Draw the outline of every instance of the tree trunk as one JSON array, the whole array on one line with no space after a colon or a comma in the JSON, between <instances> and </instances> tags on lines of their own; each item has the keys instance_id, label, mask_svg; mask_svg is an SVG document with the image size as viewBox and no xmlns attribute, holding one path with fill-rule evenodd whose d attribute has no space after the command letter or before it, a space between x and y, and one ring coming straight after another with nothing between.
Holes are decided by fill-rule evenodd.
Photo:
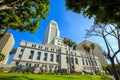
<instances>
[{"instance_id":1,"label":"tree trunk","mask_svg":"<svg viewBox=\"0 0 120 80\"><path fill-rule=\"evenodd\" d=\"M95 57L93 50L92 49L93 59L94 62L92 63L94 64L93 68L95 75L96 73L96 65L95 60L96 62Z\"/></svg>"},{"instance_id":2,"label":"tree trunk","mask_svg":"<svg viewBox=\"0 0 120 80\"><path fill-rule=\"evenodd\" d=\"M69 67L70 71L69 69L70 72L68 73L71 73L71 62L70 51L70 46L69 48Z\"/></svg>"},{"instance_id":3,"label":"tree trunk","mask_svg":"<svg viewBox=\"0 0 120 80\"><path fill-rule=\"evenodd\" d=\"M112 66L112 70L115 80L120 80L118 73L117 73L114 61L114 58L110 59Z\"/></svg>"},{"instance_id":4,"label":"tree trunk","mask_svg":"<svg viewBox=\"0 0 120 80\"><path fill-rule=\"evenodd\" d=\"M91 65L90 64L91 73L93 73L93 69L92 71L93 67L93 64L91 58L90 53L86 53L89 55L89 58Z\"/></svg>"},{"instance_id":5,"label":"tree trunk","mask_svg":"<svg viewBox=\"0 0 120 80\"><path fill-rule=\"evenodd\" d=\"M91 63L91 73L93 73L94 75L93 64L94 62L92 60L90 54L89 55Z\"/></svg>"},{"instance_id":6,"label":"tree trunk","mask_svg":"<svg viewBox=\"0 0 120 80\"><path fill-rule=\"evenodd\" d=\"M73 56L73 52L72 54L73 61L72 65L73 63L72 67L72 71L75 71L75 57ZM75 56L76 56L76 55L75 54Z\"/></svg>"},{"instance_id":7,"label":"tree trunk","mask_svg":"<svg viewBox=\"0 0 120 80\"><path fill-rule=\"evenodd\" d=\"M66 45L66 54L67 52L66 57L68 59L67 62L69 60L67 47ZM68 67L69 61L67 64L67 73L69 73L69 65Z\"/></svg>"}]
</instances>

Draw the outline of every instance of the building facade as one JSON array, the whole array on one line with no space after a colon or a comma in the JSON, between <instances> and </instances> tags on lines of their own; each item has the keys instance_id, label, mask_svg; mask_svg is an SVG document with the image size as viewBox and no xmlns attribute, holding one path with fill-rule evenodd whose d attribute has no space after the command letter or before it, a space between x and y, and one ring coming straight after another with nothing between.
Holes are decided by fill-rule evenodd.
<instances>
[{"instance_id":1,"label":"building facade","mask_svg":"<svg viewBox=\"0 0 120 80\"><path fill-rule=\"evenodd\" d=\"M84 41L77 45L77 46L76 50L78 50L82 51L80 50L85 51L83 48L83 44L85 44L89 46L91 45L89 44L94 44L95 46L94 50L93 51L95 56L97 56L100 60L102 66L108 65L107 64L107 62L104 56L103 51L98 44L87 40L84 40ZM93 55L92 51L90 51L90 54Z\"/></svg>"},{"instance_id":2,"label":"building facade","mask_svg":"<svg viewBox=\"0 0 120 80\"><path fill-rule=\"evenodd\" d=\"M4 60L0 62L0 64L6 64L6 62L8 58L8 56L13 47L15 42L14 39L13 35L9 33L6 33L4 37L1 39L0 40L0 47L1 55L2 53L5 57L5 59Z\"/></svg>"},{"instance_id":3,"label":"building facade","mask_svg":"<svg viewBox=\"0 0 120 80\"><path fill-rule=\"evenodd\" d=\"M43 72L47 67L48 71L49 72L53 72L56 68L58 72L59 71L66 71L70 69L72 71L79 72L88 71L86 72L91 72L91 68L92 70L96 68L96 70L103 71L101 65L100 61L96 56L94 60L93 58L90 59L87 54L83 51L72 51L69 53L66 52L66 49L63 48L52 44L43 45L39 44L26 41L22 41L19 46L17 50L15 55L11 64L15 66L20 65L30 67L34 69L35 71L37 68L38 72Z\"/></svg>"}]
</instances>

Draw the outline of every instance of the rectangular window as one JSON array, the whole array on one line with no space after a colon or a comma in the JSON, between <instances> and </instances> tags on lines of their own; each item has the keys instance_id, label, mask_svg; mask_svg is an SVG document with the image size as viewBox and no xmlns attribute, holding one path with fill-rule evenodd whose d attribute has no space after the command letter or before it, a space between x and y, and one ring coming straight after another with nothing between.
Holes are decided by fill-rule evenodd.
<instances>
[{"instance_id":1,"label":"rectangular window","mask_svg":"<svg viewBox=\"0 0 120 80\"><path fill-rule=\"evenodd\" d=\"M51 50L52 52L52 47Z\"/></svg>"},{"instance_id":2,"label":"rectangular window","mask_svg":"<svg viewBox=\"0 0 120 80\"><path fill-rule=\"evenodd\" d=\"M66 63L69 63L69 57L66 57Z\"/></svg>"},{"instance_id":3,"label":"rectangular window","mask_svg":"<svg viewBox=\"0 0 120 80\"><path fill-rule=\"evenodd\" d=\"M85 65L84 60L83 58L82 61L83 65Z\"/></svg>"},{"instance_id":4,"label":"rectangular window","mask_svg":"<svg viewBox=\"0 0 120 80\"><path fill-rule=\"evenodd\" d=\"M51 53L50 58L51 56L50 61L53 62L53 54L52 55Z\"/></svg>"},{"instance_id":5,"label":"rectangular window","mask_svg":"<svg viewBox=\"0 0 120 80\"><path fill-rule=\"evenodd\" d=\"M45 49L46 51L46 46Z\"/></svg>"},{"instance_id":6,"label":"rectangular window","mask_svg":"<svg viewBox=\"0 0 120 80\"><path fill-rule=\"evenodd\" d=\"M19 61L17 61L16 64L17 66L19 63Z\"/></svg>"},{"instance_id":7,"label":"rectangular window","mask_svg":"<svg viewBox=\"0 0 120 80\"><path fill-rule=\"evenodd\" d=\"M89 61L90 66L91 64L90 59Z\"/></svg>"},{"instance_id":8,"label":"rectangular window","mask_svg":"<svg viewBox=\"0 0 120 80\"><path fill-rule=\"evenodd\" d=\"M36 67L36 64L34 64L34 67Z\"/></svg>"},{"instance_id":9,"label":"rectangular window","mask_svg":"<svg viewBox=\"0 0 120 80\"><path fill-rule=\"evenodd\" d=\"M17 57L21 58L22 56L22 54L18 54L20 55Z\"/></svg>"},{"instance_id":10,"label":"rectangular window","mask_svg":"<svg viewBox=\"0 0 120 80\"><path fill-rule=\"evenodd\" d=\"M21 49L21 52L25 51L23 50L25 49Z\"/></svg>"},{"instance_id":11,"label":"rectangular window","mask_svg":"<svg viewBox=\"0 0 120 80\"><path fill-rule=\"evenodd\" d=\"M37 67L39 67L39 64L37 64Z\"/></svg>"},{"instance_id":12,"label":"rectangular window","mask_svg":"<svg viewBox=\"0 0 120 80\"><path fill-rule=\"evenodd\" d=\"M86 65L88 65L88 61L86 59Z\"/></svg>"},{"instance_id":13,"label":"rectangular window","mask_svg":"<svg viewBox=\"0 0 120 80\"><path fill-rule=\"evenodd\" d=\"M91 61L91 62L94 67L94 61Z\"/></svg>"},{"instance_id":14,"label":"rectangular window","mask_svg":"<svg viewBox=\"0 0 120 80\"><path fill-rule=\"evenodd\" d=\"M95 64L97 67L97 62L95 60Z\"/></svg>"},{"instance_id":15,"label":"rectangular window","mask_svg":"<svg viewBox=\"0 0 120 80\"><path fill-rule=\"evenodd\" d=\"M41 54L41 52L38 52L37 60L40 60Z\"/></svg>"},{"instance_id":16,"label":"rectangular window","mask_svg":"<svg viewBox=\"0 0 120 80\"><path fill-rule=\"evenodd\" d=\"M31 66L31 63L28 65Z\"/></svg>"},{"instance_id":17,"label":"rectangular window","mask_svg":"<svg viewBox=\"0 0 120 80\"><path fill-rule=\"evenodd\" d=\"M59 55L56 55L56 62L59 62Z\"/></svg>"},{"instance_id":18,"label":"rectangular window","mask_svg":"<svg viewBox=\"0 0 120 80\"><path fill-rule=\"evenodd\" d=\"M78 59L76 57L75 60L76 64L78 64Z\"/></svg>"},{"instance_id":19,"label":"rectangular window","mask_svg":"<svg viewBox=\"0 0 120 80\"><path fill-rule=\"evenodd\" d=\"M48 54L46 52L44 55L44 61L47 61L47 58Z\"/></svg>"},{"instance_id":20,"label":"rectangular window","mask_svg":"<svg viewBox=\"0 0 120 80\"><path fill-rule=\"evenodd\" d=\"M28 66L28 63L26 63L26 66Z\"/></svg>"},{"instance_id":21,"label":"rectangular window","mask_svg":"<svg viewBox=\"0 0 120 80\"><path fill-rule=\"evenodd\" d=\"M31 51L29 57L29 59L32 59L34 54L34 51Z\"/></svg>"},{"instance_id":22,"label":"rectangular window","mask_svg":"<svg viewBox=\"0 0 120 80\"><path fill-rule=\"evenodd\" d=\"M37 48L35 47L37 46L32 44L32 47L35 48Z\"/></svg>"},{"instance_id":23,"label":"rectangular window","mask_svg":"<svg viewBox=\"0 0 120 80\"><path fill-rule=\"evenodd\" d=\"M75 59L71 58L71 63L74 64L74 60Z\"/></svg>"},{"instance_id":24,"label":"rectangular window","mask_svg":"<svg viewBox=\"0 0 120 80\"><path fill-rule=\"evenodd\" d=\"M32 46L33 47L34 47L33 43Z\"/></svg>"}]
</instances>

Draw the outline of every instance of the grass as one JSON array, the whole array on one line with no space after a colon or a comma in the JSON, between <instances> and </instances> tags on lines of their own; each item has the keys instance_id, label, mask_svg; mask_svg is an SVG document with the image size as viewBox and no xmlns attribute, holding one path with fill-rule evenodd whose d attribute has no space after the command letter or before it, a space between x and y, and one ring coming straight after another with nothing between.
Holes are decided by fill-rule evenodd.
<instances>
[{"instance_id":1,"label":"grass","mask_svg":"<svg viewBox=\"0 0 120 80\"><path fill-rule=\"evenodd\" d=\"M101 76L91 75L44 75L30 74L19 74L15 73L17 74L13 73L0 73L0 80L109 80L107 79L102 79L102 77Z\"/></svg>"}]
</instances>

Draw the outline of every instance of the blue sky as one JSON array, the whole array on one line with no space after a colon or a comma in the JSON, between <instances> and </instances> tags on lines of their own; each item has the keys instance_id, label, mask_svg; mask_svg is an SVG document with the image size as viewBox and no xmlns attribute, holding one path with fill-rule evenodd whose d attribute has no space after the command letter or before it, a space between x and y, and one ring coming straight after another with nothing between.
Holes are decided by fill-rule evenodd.
<instances>
[{"instance_id":1,"label":"blue sky","mask_svg":"<svg viewBox=\"0 0 120 80\"><path fill-rule=\"evenodd\" d=\"M32 34L29 32L21 32L17 31L9 30L10 33L12 33L15 39L15 43L14 48L17 48L21 41L22 40L23 40L39 43L41 44L43 40L44 34L45 31L48 26L48 25L51 20L55 20L58 24L60 30L61 36L62 38L66 37L69 38L78 43L83 42L81 41L85 40L85 29L89 29L92 24L93 26L93 19L90 19L86 18L81 14L77 14L72 12L68 10L66 10L65 4L64 0L51 0L50 3L50 9L51 9L49 13L47 15L47 20L41 20L40 23L40 27L37 31L36 33ZM86 39L92 41L101 45L101 46L105 51L105 48L104 43L102 39L98 37L93 37ZM113 38L110 38L110 39L113 44L111 45L113 45L115 49L117 45L115 45L116 42L111 39Z\"/></svg>"}]
</instances>

